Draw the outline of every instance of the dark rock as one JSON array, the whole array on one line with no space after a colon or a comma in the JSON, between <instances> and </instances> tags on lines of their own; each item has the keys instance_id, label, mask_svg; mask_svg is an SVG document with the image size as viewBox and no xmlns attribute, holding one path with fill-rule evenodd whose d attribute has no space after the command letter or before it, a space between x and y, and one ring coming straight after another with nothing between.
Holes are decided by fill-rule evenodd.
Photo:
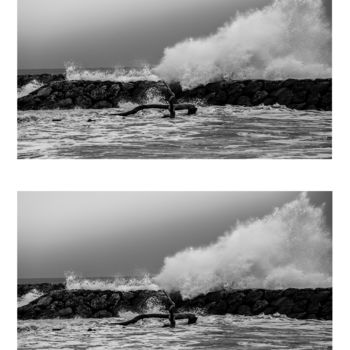
<instances>
[{"instance_id":1,"label":"dark rock","mask_svg":"<svg viewBox=\"0 0 350 350\"><path fill-rule=\"evenodd\" d=\"M272 105L276 103L297 109L311 109L332 110L332 81L328 79L308 80L296 80L290 79L285 81L273 81L249 80L228 82L224 81L215 82L189 90L183 91L180 84L174 82L172 86L177 98L181 98L181 102L189 102L194 99L204 98L208 104L221 105L227 104L248 106L261 104ZM107 108L118 107L120 101L130 101L144 104L149 93L153 91L160 96L160 100L166 100L168 92L162 82L142 81L129 83L98 81L51 81L49 84L28 95L18 99L18 110L52 109L61 108L69 109L77 106L81 108Z\"/></svg>"},{"instance_id":2,"label":"dark rock","mask_svg":"<svg viewBox=\"0 0 350 350\"><path fill-rule=\"evenodd\" d=\"M105 99L107 94L107 87L108 86L104 85L96 88L90 92L90 95L93 100L98 101Z\"/></svg>"},{"instance_id":3,"label":"dark rock","mask_svg":"<svg viewBox=\"0 0 350 350\"><path fill-rule=\"evenodd\" d=\"M97 312L92 316L95 318L106 318L113 317L112 313L109 312L105 310L101 310Z\"/></svg>"},{"instance_id":4,"label":"dark rock","mask_svg":"<svg viewBox=\"0 0 350 350\"><path fill-rule=\"evenodd\" d=\"M102 295L102 296L94 298L91 302L91 307L96 310L103 309L107 308L108 307L107 300L107 295Z\"/></svg>"},{"instance_id":5,"label":"dark rock","mask_svg":"<svg viewBox=\"0 0 350 350\"><path fill-rule=\"evenodd\" d=\"M227 101L227 95L225 91L218 91L220 92L210 94L207 100L208 104L215 105L225 105Z\"/></svg>"},{"instance_id":6,"label":"dark rock","mask_svg":"<svg viewBox=\"0 0 350 350\"><path fill-rule=\"evenodd\" d=\"M76 99L76 105L79 107L86 109L91 107L92 106L92 102L91 99L86 96L82 95L83 96L78 96Z\"/></svg>"},{"instance_id":7,"label":"dark rock","mask_svg":"<svg viewBox=\"0 0 350 350\"><path fill-rule=\"evenodd\" d=\"M221 300L217 302L214 302L216 301L210 303L207 309L207 312L210 314L222 315L226 314L227 309L227 305L226 301L222 300Z\"/></svg>"},{"instance_id":8,"label":"dark rock","mask_svg":"<svg viewBox=\"0 0 350 350\"><path fill-rule=\"evenodd\" d=\"M92 312L90 308L86 305L82 304L84 305L79 305L76 310L76 314L81 317L86 318L88 318L92 316Z\"/></svg>"},{"instance_id":9,"label":"dark rock","mask_svg":"<svg viewBox=\"0 0 350 350\"><path fill-rule=\"evenodd\" d=\"M264 89L268 92L270 93L277 90L282 86L283 82L279 81L265 81L264 85Z\"/></svg>"},{"instance_id":10,"label":"dark rock","mask_svg":"<svg viewBox=\"0 0 350 350\"><path fill-rule=\"evenodd\" d=\"M281 314L286 314L291 313L294 305L293 300L287 297L282 297L278 299L273 301L271 304L276 308L276 312L280 313Z\"/></svg>"},{"instance_id":11,"label":"dark rock","mask_svg":"<svg viewBox=\"0 0 350 350\"><path fill-rule=\"evenodd\" d=\"M269 95L267 91L263 90L264 91L257 91L253 97L252 100L252 104L255 105L261 104L268 96Z\"/></svg>"},{"instance_id":12,"label":"dark rock","mask_svg":"<svg viewBox=\"0 0 350 350\"><path fill-rule=\"evenodd\" d=\"M36 96L41 97L45 97L49 96L52 92L52 88L48 86L42 88L38 90L37 91L37 92Z\"/></svg>"},{"instance_id":13,"label":"dark rock","mask_svg":"<svg viewBox=\"0 0 350 350\"><path fill-rule=\"evenodd\" d=\"M265 299L261 300L257 300L252 307L252 312L254 315L262 313L264 310L269 304Z\"/></svg>"},{"instance_id":14,"label":"dark rock","mask_svg":"<svg viewBox=\"0 0 350 350\"><path fill-rule=\"evenodd\" d=\"M272 93L272 97L273 95L276 99L276 102L281 105L287 105L291 103L293 98L293 92L289 89L284 87Z\"/></svg>"},{"instance_id":15,"label":"dark rock","mask_svg":"<svg viewBox=\"0 0 350 350\"><path fill-rule=\"evenodd\" d=\"M43 307L50 305L53 300L49 295L42 297L38 300L37 305L40 306L45 306Z\"/></svg>"},{"instance_id":16,"label":"dark rock","mask_svg":"<svg viewBox=\"0 0 350 350\"><path fill-rule=\"evenodd\" d=\"M71 98L67 98L65 99L64 99L58 102L58 107L63 108L67 108L67 109L72 107L73 106L73 102Z\"/></svg>"},{"instance_id":17,"label":"dark rock","mask_svg":"<svg viewBox=\"0 0 350 350\"><path fill-rule=\"evenodd\" d=\"M58 315L61 317L67 317L72 316L73 312L72 308L68 307L63 309L62 309L58 311Z\"/></svg>"},{"instance_id":18,"label":"dark rock","mask_svg":"<svg viewBox=\"0 0 350 350\"><path fill-rule=\"evenodd\" d=\"M237 105L247 106L251 106L252 105L249 97L247 96L240 96L237 101Z\"/></svg>"},{"instance_id":19,"label":"dark rock","mask_svg":"<svg viewBox=\"0 0 350 350\"><path fill-rule=\"evenodd\" d=\"M250 307L247 305L243 305L239 306L239 307L237 311L237 314L241 315L245 315L248 316L252 315Z\"/></svg>"},{"instance_id":20,"label":"dark rock","mask_svg":"<svg viewBox=\"0 0 350 350\"><path fill-rule=\"evenodd\" d=\"M106 101L100 101L96 103L93 106L93 108L98 109L111 108L113 106L110 102Z\"/></svg>"},{"instance_id":21,"label":"dark rock","mask_svg":"<svg viewBox=\"0 0 350 350\"><path fill-rule=\"evenodd\" d=\"M276 300L280 298L282 296L283 292L282 290L265 290L265 299L270 303L274 300Z\"/></svg>"},{"instance_id":22,"label":"dark rock","mask_svg":"<svg viewBox=\"0 0 350 350\"><path fill-rule=\"evenodd\" d=\"M258 92L264 89L264 82L262 81L256 81L256 80L248 83L246 87L244 88L243 93L243 94L249 96L247 97L251 97L253 96Z\"/></svg>"},{"instance_id":23,"label":"dark rock","mask_svg":"<svg viewBox=\"0 0 350 350\"><path fill-rule=\"evenodd\" d=\"M264 296L264 291L262 290L251 290L253 291L248 292L244 300L246 304L251 305L255 303L257 301L263 298Z\"/></svg>"},{"instance_id":24,"label":"dark rock","mask_svg":"<svg viewBox=\"0 0 350 350\"><path fill-rule=\"evenodd\" d=\"M288 297L293 299L296 294L298 290L299 289L294 288L291 288L284 290L282 294L283 296Z\"/></svg>"},{"instance_id":25,"label":"dark rock","mask_svg":"<svg viewBox=\"0 0 350 350\"><path fill-rule=\"evenodd\" d=\"M306 312L308 304L308 300L304 299L303 299L296 301L293 306L292 311L294 313L301 313Z\"/></svg>"}]
</instances>

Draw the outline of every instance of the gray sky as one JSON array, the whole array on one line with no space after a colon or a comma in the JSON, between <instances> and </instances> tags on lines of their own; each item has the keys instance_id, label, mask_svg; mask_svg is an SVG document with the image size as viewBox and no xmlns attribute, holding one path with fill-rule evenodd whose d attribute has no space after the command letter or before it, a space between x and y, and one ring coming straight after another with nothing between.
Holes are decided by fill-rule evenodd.
<instances>
[{"instance_id":1,"label":"gray sky","mask_svg":"<svg viewBox=\"0 0 350 350\"><path fill-rule=\"evenodd\" d=\"M189 37L205 36L213 32L225 22L235 15L237 11L244 11L254 8L262 8L273 0L178 0L174 1L166 0L18 0L18 69L53 68L62 68L65 61L73 61L85 67L112 67L117 64L132 65L140 61L156 64L162 58L163 49ZM322 0L326 3L328 17L331 12L331 0Z\"/></svg>"},{"instance_id":2,"label":"gray sky","mask_svg":"<svg viewBox=\"0 0 350 350\"><path fill-rule=\"evenodd\" d=\"M64 272L73 270L86 276L112 276L119 273L126 274L145 270L152 273L159 272L165 257L173 254L187 247L206 245L214 241L237 222L251 218L260 217L270 213L272 209L296 198L299 193L293 192L18 192L18 278L63 277ZM317 205L325 204L326 223L330 228L332 224L332 197L330 192L311 193L308 194L312 202Z\"/></svg>"}]
</instances>

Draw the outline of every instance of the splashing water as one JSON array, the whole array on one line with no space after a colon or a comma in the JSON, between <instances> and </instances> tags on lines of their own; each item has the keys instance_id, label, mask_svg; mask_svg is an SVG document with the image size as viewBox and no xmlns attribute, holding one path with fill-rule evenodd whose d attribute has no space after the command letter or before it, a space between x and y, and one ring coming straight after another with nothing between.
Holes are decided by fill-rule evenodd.
<instances>
[{"instance_id":1,"label":"splashing water","mask_svg":"<svg viewBox=\"0 0 350 350\"><path fill-rule=\"evenodd\" d=\"M20 98L25 96L38 89L44 85L43 83L39 82L36 80L32 80L32 81L25 85L17 89L17 97Z\"/></svg>"},{"instance_id":2,"label":"splashing water","mask_svg":"<svg viewBox=\"0 0 350 350\"><path fill-rule=\"evenodd\" d=\"M18 298L17 302L17 306L20 307L28 304L34 300L44 295L44 293L37 290L37 289L33 289L24 295Z\"/></svg>"},{"instance_id":3,"label":"splashing water","mask_svg":"<svg viewBox=\"0 0 350 350\"><path fill-rule=\"evenodd\" d=\"M151 81L160 81L159 77L154 74L151 69L149 65L144 65L139 68L128 68L117 66L112 70L100 70L86 69L79 67L75 64L71 62L65 63L66 75L66 80L80 80L103 81L130 82L146 80Z\"/></svg>"},{"instance_id":4,"label":"splashing water","mask_svg":"<svg viewBox=\"0 0 350 350\"><path fill-rule=\"evenodd\" d=\"M134 278L116 277L112 280L100 279L91 279L83 278L78 276L73 272L65 272L66 282L66 289L71 290L83 289L88 290L107 290L124 291L124 292L136 290L159 290L159 286L154 283L151 279L149 275L147 274L140 278Z\"/></svg>"},{"instance_id":5,"label":"splashing water","mask_svg":"<svg viewBox=\"0 0 350 350\"><path fill-rule=\"evenodd\" d=\"M330 232L325 227L323 216L323 208L312 206L306 194L302 194L295 200L279 208L275 209L273 213L260 219L253 219L244 223L238 223L236 227L221 237L214 243L205 247L187 249L165 259L164 265L159 275L155 277L155 281L163 288L169 290L180 290L183 296L190 297L213 290L223 288L263 288L272 289L294 287L298 288L315 287L331 287L332 252L332 245Z\"/></svg>"},{"instance_id":6,"label":"splashing water","mask_svg":"<svg viewBox=\"0 0 350 350\"><path fill-rule=\"evenodd\" d=\"M217 32L207 37L195 39L191 38L177 44L173 47L165 49L164 55L160 63L154 70L161 78L170 81L180 81L184 87L188 88L222 79L275 79L298 78L326 78L331 77L331 28L325 17L322 0L275 0L273 4L262 9L242 14L238 14L233 20L217 30Z\"/></svg>"}]
</instances>

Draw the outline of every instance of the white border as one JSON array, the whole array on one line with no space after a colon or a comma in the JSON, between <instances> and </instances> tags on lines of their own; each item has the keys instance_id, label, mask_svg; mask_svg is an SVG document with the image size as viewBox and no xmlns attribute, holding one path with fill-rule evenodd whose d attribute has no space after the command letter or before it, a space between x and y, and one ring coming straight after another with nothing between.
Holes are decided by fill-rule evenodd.
<instances>
[{"instance_id":1,"label":"white border","mask_svg":"<svg viewBox=\"0 0 350 350\"><path fill-rule=\"evenodd\" d=\"M334 303L335 309L334 330L334 349L343 349L348 347L349 291L349 258L350 253L349 226L349 154L350 117L349 108L350 97L349 78L349 25L350 3L346 1L334 1L333 37L334 49L334 97L333 160L287 161L246 160L204 161L72 161L39 161L29 160L17 161L16 128L16 66L17 56L16 19L16 1L2 1L1 6L2 19L1 24L2 45L1 64L2 71L1 88L1 156L2 161L1 174L2 248L1 255L2 277L1 295L2 311L1 324L3 348L15 348L16 330L16 316L14 312L16 305L16 256L17 252L16 233L16 192L20 190L219 190L261 190L334 191L333 203L334 219Z\"/></svg>"}]
</instances>

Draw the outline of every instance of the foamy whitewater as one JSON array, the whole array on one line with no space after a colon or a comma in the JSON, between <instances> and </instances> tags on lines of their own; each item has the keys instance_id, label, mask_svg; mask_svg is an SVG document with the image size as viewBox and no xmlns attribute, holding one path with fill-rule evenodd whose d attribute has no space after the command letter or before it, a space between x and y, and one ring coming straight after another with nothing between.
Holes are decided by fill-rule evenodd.
<instances>
[{"instance_id":1,"label":"foamy whitewater","mask_svg":"<svg viewBox=\"0 0 350 350\"><path fill-rule=\"evenodd\" d=\"M136 68L128 68L117 66L112 70L85 69L72 62L67 62L65 65L66 72L65 74L67 80L79 80L102 81L108 81L125 82L123 83L146 80L151 81L158 81L161 79L152 72L151 66L144 64L140 67Z\"/></svg>"},{"instance_id":2,"label":"foamy whitewater","mask_svg":"<svg viewBox=\"0 0 350 350\"><path fill-rule=\"evenodd\" d=\"M273 4L262 9L236 15L232 20L207 37L193 39L189 38L169 48L165 48L164 57L154 71L163 79L169 81L180 81L184 87L193 87L213 81L223 79L274 79L297 78L331 78L331 28L325 17L322 0L275 0Z\"/></svg>"},{"instance_id":3,"label":"foamy whitewater","mask_svg":"<svg viewBox=\"0 0 350 350\"><path fill-rule=\"evenodd\" d=\"M332 247L331 234L325 227L322 208L312 206L305 192L295 200L275 209L273 213L260 219L252 219L243 223L239 223L214 243L205 247L189 248L165 259L164 265L159 275L155 277L155 281L163 288L167 290L180 290L183 296L190 297L217 289L224 288L261 288L272 289L294 287L298 288L315 287L329 287L332 283Z\"/></svg>"},{"instance_id":4,"label":"foamy whitewater","mask_svg":"<svg viewBox=\"0 0 350 350\"><path fill-rule=\"evenodd\" d=\"M66 289L71 290L81 289L90 290L112 290L121 291L125 292L135 290L159 290L159 286L154 283L151 279L149 275L147 274L140 278L133 278L119 277L117 276L113 279L108 280L104 279L89 279L80 277L74 272L65 272L66 280Z\"/></svg>"}]
</instances>

